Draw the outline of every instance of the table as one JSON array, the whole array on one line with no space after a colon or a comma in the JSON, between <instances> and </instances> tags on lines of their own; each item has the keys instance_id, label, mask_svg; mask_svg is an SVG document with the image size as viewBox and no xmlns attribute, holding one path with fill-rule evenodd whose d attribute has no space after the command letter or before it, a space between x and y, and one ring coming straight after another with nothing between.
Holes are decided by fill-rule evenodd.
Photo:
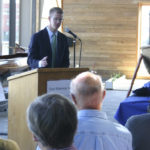
<instances>
[{"instance_id":1,"label":"table","mask_svg":"<svg viewBox=\"0 0 150 150\"><path fill-rule=\"evenodd\" d=\"M121 102L114 116L114 117L117 121L123 125L125 125L125 124L129 117L133 116L131 115L136 115L140 114L147 113L148 107L150 104L150 97L143 97L135 96L131 96L127 98Z\"/></svg>"}]
</instances>

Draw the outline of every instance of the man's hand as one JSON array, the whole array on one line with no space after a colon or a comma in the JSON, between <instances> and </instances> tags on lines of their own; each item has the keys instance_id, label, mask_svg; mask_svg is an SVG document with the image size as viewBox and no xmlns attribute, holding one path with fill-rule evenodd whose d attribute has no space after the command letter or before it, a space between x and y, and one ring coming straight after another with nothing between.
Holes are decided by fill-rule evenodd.
<instances>
[{"instance_id":1,"label":"man's hand","mask_svg":"<svg viewBox=\"0 0 150 150\"><path fill-rule=\"evenodd\" d=\"M39 67L46 67L48 63L47 64L47 59L48 57L46 55L45 57L41 59L39 63Z\"/></svg>"}]
</instances>

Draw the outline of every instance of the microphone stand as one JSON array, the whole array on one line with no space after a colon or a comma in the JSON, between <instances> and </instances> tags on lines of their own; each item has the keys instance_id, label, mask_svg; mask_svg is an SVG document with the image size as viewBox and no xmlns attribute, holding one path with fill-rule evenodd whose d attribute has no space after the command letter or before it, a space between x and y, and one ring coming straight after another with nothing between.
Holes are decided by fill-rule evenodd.
<instances>
[{"instance_id":1,"label":"microphone stand","mask_svg":"<svg viewBox=\"0 0 150 150\"><path fill-rule=\"evenodd\" d=\"M74 38L73 41L74 53L74 69L75 67L76 62L75 64L76 61L76 49L75 51L76 47L76 38Z\"/></svg>"},{"instance_id":2,"label":"microphone stand","mask_svg":"<svg viewBox=\"0 0 150 150\"><path fill-rule=\"evenodd\" d=\"M80 45L80 49L79 62L79 67L80 69L81 61L82 49L82 41L79 37Z\"/></svg>"}]
</instances>

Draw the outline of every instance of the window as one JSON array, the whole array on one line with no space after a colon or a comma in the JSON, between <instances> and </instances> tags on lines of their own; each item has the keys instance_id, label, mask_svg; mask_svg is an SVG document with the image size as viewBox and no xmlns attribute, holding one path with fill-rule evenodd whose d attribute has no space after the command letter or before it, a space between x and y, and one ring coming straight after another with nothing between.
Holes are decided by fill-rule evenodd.
<instances>
[{"instance_id":1,"label":"window","mask_svg":"<svg viewBox=\"0 0 150 150\"><path fill-rule=\"evenodd\" d=\"M16 0L16 37L15 42L19 44L19 26L20 24L19 25L20 12L20 6L19 8L20 4L20 0Z\"/></svg>"},{"instance_id":2,"label":"window","mask_svg":"<svg viewBox=\"0 0 150 150\"><path fill-rule=\"evenodd\" d=\"M10 19L9 21L10 17L10 0L2 0L1 3L1 7L0 12L2 20L0 31L1 31L1 38L2 36L1 41L2 45L1 52L0 51L1 55L8 55L9 53L9 35L10 37L9 25ZM19 43L19 12L20 0L16 0L16 21L15 25L16 24L15 41L17 43Z\"/></svg>"},{"instance_id":3,"label":"window","mask_svg":"<svg viewBox=\"0 0 150 150\"><path fill-rule=\"evenodd\" d=\"M1 8L2 20L2 26L1 30L2 40L1 38L2 42L2 55L4 55L8 54L9 50L9 0L2 0L2 6L1 4L2 8L1 6L2 10Z\"/></svg>"},{"instance_id":4,"label":"window","mask_svg":"<svg viewBox=\"0 0 150 150\"><path fill-rule=\"evenodd\" d=\"M49 12L50 8L55 7L61 7L62 9L62 1L60 0L50 0L52 1L48 0L44 0L43 11L42 12L41 25L41 29L42 29L49 24L48 18L49 14ZM60 26L60 28L59 31L61 28Z\"/></svg>"},{"instance_id":5,"label":"window","mask_svg":"<svg viewBox=\"0 0 150 150\"><path fill-rule=\"evenodd\" d=\"M150 5L145 5L147 6L143 5L141 9L142 13L141 18L141 46L143 46L150 45Z\"/></svg>"},{"instance_id":6,"label":"window","mask_svg":"<svg viewBox=\"0 0 150 150\"><path fill-rule=\"evenodd\" d=\"M147 46L150 45L150 2L149 4L147 3L140 3L139 8L139 22L138 27L139 25L138 40L138 59L141 53L141 47ZM149 75L149 74L143 62L143 59L140 65L139 71L138 72L138 76L141 77L148 77Z\"/></svg>"}]
</instances>

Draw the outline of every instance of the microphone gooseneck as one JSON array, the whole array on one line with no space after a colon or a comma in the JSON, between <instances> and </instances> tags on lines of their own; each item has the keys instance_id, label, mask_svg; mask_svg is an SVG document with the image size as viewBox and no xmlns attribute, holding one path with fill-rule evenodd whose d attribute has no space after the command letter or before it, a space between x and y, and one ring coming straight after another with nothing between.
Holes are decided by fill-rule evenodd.
<instances>
[{"instance_id":1,"label":"microphone gooseneck","mask_svg":"<svg viewBox=\"0 0 150 150\"><path fill-rule=\"evenodd\" d=\"M66 27L65 29L65 33L66 32L70 34L75 38L78 38L79 39L76 34L73 33L70 29Z\"/></svg>"}]
</instances>

